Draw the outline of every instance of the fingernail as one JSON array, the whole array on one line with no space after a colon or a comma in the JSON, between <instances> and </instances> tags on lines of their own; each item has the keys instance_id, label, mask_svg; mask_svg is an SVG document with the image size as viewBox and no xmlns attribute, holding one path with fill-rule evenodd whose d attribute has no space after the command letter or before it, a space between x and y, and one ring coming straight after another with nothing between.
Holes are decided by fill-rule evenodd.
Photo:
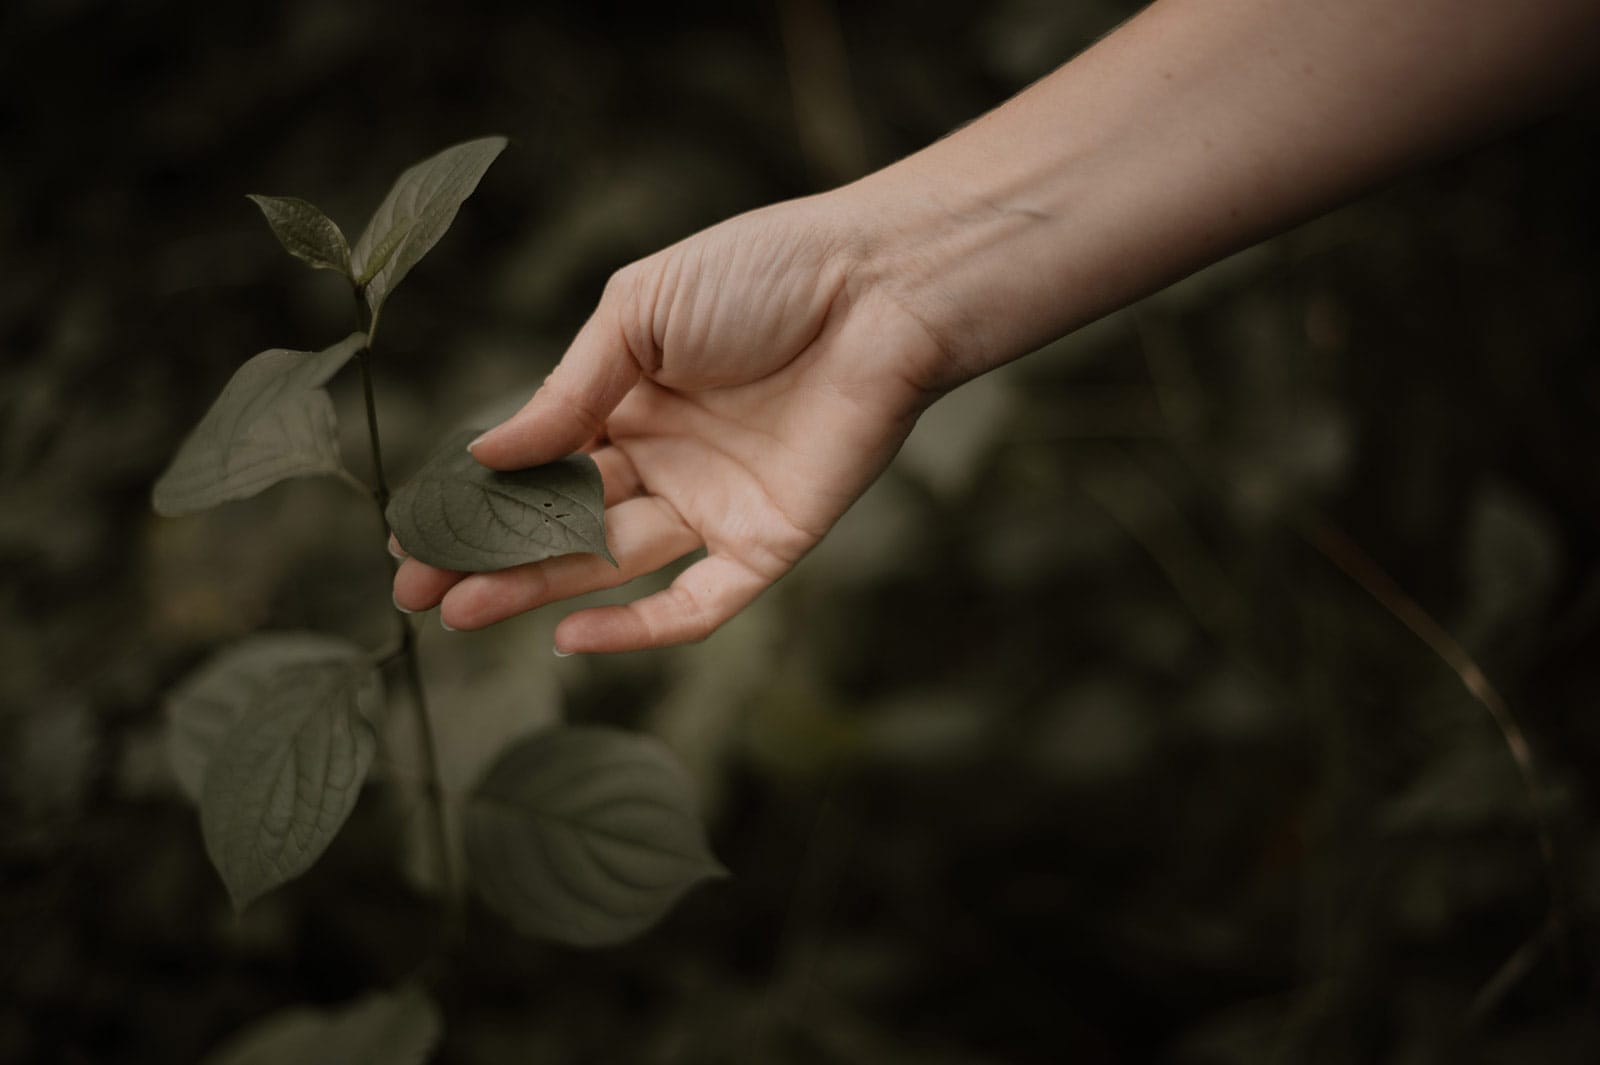
<instances>
[{"instance_id":1,"label":"fingernail","mask_svg":"<svg viewBox=\"0 0 1600 1065\"><path fill-rule=\"evenodd\" d=\"M552 649L554 656L560 658L570 657L574 652L564 651L557 647L553 646Z\"/></svg>"},{"instance_id":2,"label":"fingernail","mask_svg":"<svg viewBox=\"0 0 1600 1065\"><path fill-rule=\"evenodd\" d=\"M410 615L417 612L404 606L398 601L397 597L392 595L392 602L395 609L404 614Z\"/></svg>"},{"instance_id":3,"label":"fingernail","mask_svg":"<svg viewBox=\"0 0 1600 1065\"><path fill-rule=\"evenodd\" d=\"M472 453L475 448L485 440L489 433L485 432L467 444L467 452Z\"/></svg>"},{"instance_id":4,"label":"fingernail","mask_svg":"<svg viewBox=\"0 0 1600 1065\"><path fill-rule=\"evenodd\" d=\"M439 618L441 627L446 631L451 632L456 632L457 630L446 622L443 617L442 612Z\"/></svg>"},{"instance_id":5,"label":"fingernail","mask_svg":"<svg viewBox=\"0 0 1600 1065\"><path fill-rule=\"evenodd\" d=\"M386 548L390 556L398 560L403 560L407 558L406 553L399 549L394 541L391 540L386 543Z\"/></svg>"}]
</instances>

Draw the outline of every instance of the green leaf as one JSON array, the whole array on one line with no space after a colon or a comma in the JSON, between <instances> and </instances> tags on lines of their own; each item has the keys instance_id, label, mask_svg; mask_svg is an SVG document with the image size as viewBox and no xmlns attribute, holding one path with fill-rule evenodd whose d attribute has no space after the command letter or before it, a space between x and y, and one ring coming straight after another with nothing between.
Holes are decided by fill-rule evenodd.
<instances>
[{"instance_id":1,"label":"green leaf","mask_svg":"<svg viewBox=\"0 0 1600 1065\"><path fill-rule=\"evenodd\" d=\"M506 137L494 136L459 144L417 164L403 172L357 242L351 257L351 272L363 289L375 323L384 300L448 230L461 204L473 193L481 178L507 144Z\"/></svg>"},{"instance_id":2,"label":"green leaf","mask_svg":"<svg viewBox=\"0 0 1600 1065\"><path fill-rule=\"evenodd\" d=\"M666 747L653 737L599 727L561 727L539 733L509 747L470 796L464 814L464 843L475 887L486 902L527 933L582 947L611 944L633 937L654 924L697 882L727 874L710 852L694 807L688 779Z\"/></svg>"},{"instance_id":3,"label":"green leaf","mask_svg":"<svg viewBox=\"0 0 1600 1065\"><path fill-rule=\"evenodd\" d=\"M166 697L168 758L183 791L197 803L203 795L206 767L233 727L250 707L262 702L274 681L290 670L329 663L357 664L365 659L364 652L349 641L312 632L286 632L256 634L217 652L176 686Z\"/></svg>"},{"instance_id":4,"label":"green leaf","mask_svg":"<svg viewBox=\"0 0 1600 1065\"><path fill-rule=\"evenodd\" d=\"M275 197L251 194L247 197L259 207L283 247L291 254L317 268L331 269L347 276L351 274L350 249L340 228L318 208L307 201L291 197Z\"/></svg>"},{"instance_id":5,"label":"green leaf","mask_svg":"<svg viewBox=\"0 0 1600 1065\"><path fill-rule=\"evenodd\" d=\"M356 333L328 349L314 353L276 349L257 354L238 369L154 486L152 504L161 515L174 516L197 512L227 501L247 498L285 479L320 474L343 475L331 397L320 387L366 343L365 335Z\"/></svg>"},{"instance_id":6,"label":"green leaf","mask_svg":"<svg viewBox=\"0 0 1600 1065\"><path fill-rule=\"evenodd\" d=\"M369 658L352 645L341 655L284 657L275 670L265 672L207 759L200 801L201 823L207 851L240 911L258 897L306 871L327 848L353 809L376 749L376 733L368 717L382 705L381 679Z\"/></svg>"},{"instance_id":7,"label":"green leaf","mask_svg":"<svg viewBox=\"0 0 1600 1065\"><path fill-rule=\"evenodd\" d=\"M274 1013L234 1035L205 1059L205 1065L421 1065L431 1057L442 1033L441 1013L431 998L418 988L408 986L392 994L370 994L334 1012L300 1006Z\"/></svg>"},{"instance_id":8,"label":"green leaf","mask_svg":"<svg viewBox=\"0 0 1600 1065\"><path fill-rule=\"evenodd\" d=\"M385 514L401 546L412 556L431 565L452 570L478 572L500 569L568 553L595 553L616 564L606 544L602 480L593 460L585 455L573 455L546 465L511 472L493 471L479 464L465 448L478 433L468 429L451 436L392 498Z\"/></svg>"}]
</instances>

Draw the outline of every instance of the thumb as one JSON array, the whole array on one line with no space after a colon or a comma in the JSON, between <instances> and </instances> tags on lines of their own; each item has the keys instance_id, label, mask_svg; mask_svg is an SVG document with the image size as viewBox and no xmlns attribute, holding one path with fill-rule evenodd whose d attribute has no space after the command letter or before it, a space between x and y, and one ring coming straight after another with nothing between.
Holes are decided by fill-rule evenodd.
<instances>
[{"instance_id":1,"label":"thumb","mask_svg":"<svg viewBox=\"0 0 1600 1065\"><path fill-rule=\"evenodd\" d=\"M518 412L468 445L470 451L479 462L493 469L518 469L553 461L577 450L601 432L608 416L639 378L641 372L605 299L579 332L559 364L535 394Z\"/></svg>"}]
</instances>

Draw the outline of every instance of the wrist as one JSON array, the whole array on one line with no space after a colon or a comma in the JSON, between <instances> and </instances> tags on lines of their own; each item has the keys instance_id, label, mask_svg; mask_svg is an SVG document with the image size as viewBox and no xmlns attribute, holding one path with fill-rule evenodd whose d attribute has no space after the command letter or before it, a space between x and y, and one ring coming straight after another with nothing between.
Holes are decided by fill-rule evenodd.
<instances>
[{"instance_id":1,"label":"wrist","mask_svg":"<svg viewBox=\"0 0 1600 1065\"><path fill-rule=\"evenodd\" d=\"M937 353L930 364L915 368L921 384L942 393L1037 347L1087 319L1086 290L1063 288L1056 281L1069 266L1062 250L1072 245L1075 214L1068 189L1070 168L1064 166L1041 181L1026 173L968 166L963 152L940 152L943 143L839 190L850 202L856 236L852 246L852 278L858 289L903 311L925 328Z\"/></svg>"}]
</instances>

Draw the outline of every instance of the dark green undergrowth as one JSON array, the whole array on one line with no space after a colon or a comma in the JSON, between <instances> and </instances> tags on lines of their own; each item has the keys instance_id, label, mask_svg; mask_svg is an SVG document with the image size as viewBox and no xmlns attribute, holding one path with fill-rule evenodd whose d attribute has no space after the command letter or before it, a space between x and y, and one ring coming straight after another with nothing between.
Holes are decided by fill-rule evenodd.
<instances>
[{"instance_id":1,"label":"dark green undergrowth","mask_svg":"<svg viewBox=\"0 0 1600 1065\"><path fill-rule=\"evenodd\" d=\"M597 660L550 657L551 611L474 635L418 630L434 705L463 708L441 731L441 784L462 793L508 741L558 721L657 734L687 764L727 878L702 887L637 942L597 953L523 939L475 904L451 941L428 892L426 830L403 758L372 783L317 866L235 919L165 755L160 695L219 648L258 629L320 629L380 648L392 627L372 509L338 483L296 483L181 523L148 515L148 488L244 356L277 345L310 352L349 332L349 293L284 263L243 192L293 191L342 219L360 219L403 166L484 129L515 144L383 317L384 461L416 470L452 421L486 425L540 381L616 266L731 213L841 179L854 151L799 135L778 8L695 3L650 15L604 3L561 14L496 3L454 14L291 2L249 19L218 5L13 4L1 18L0 172L0 771L0 1063L197 1062L231 1032L297 1003L334 1009L405 980L425 961L445 1030L437 1062L817 1063L1581 1063L1599 1054L1600 773L1600 258L1600 115L1592 101L1410 178L1208 271L939 403L886 477L794 574L704 645ZM865 165L885 163L976 114L1114 24L1124 5L912 5L838 6ZM346 460L365 479L360 390L333 380ZM1462 683L1462 662L1481 670L1529 747L1533 793L1481 688Z\"/></svg>"}]
</instances>

